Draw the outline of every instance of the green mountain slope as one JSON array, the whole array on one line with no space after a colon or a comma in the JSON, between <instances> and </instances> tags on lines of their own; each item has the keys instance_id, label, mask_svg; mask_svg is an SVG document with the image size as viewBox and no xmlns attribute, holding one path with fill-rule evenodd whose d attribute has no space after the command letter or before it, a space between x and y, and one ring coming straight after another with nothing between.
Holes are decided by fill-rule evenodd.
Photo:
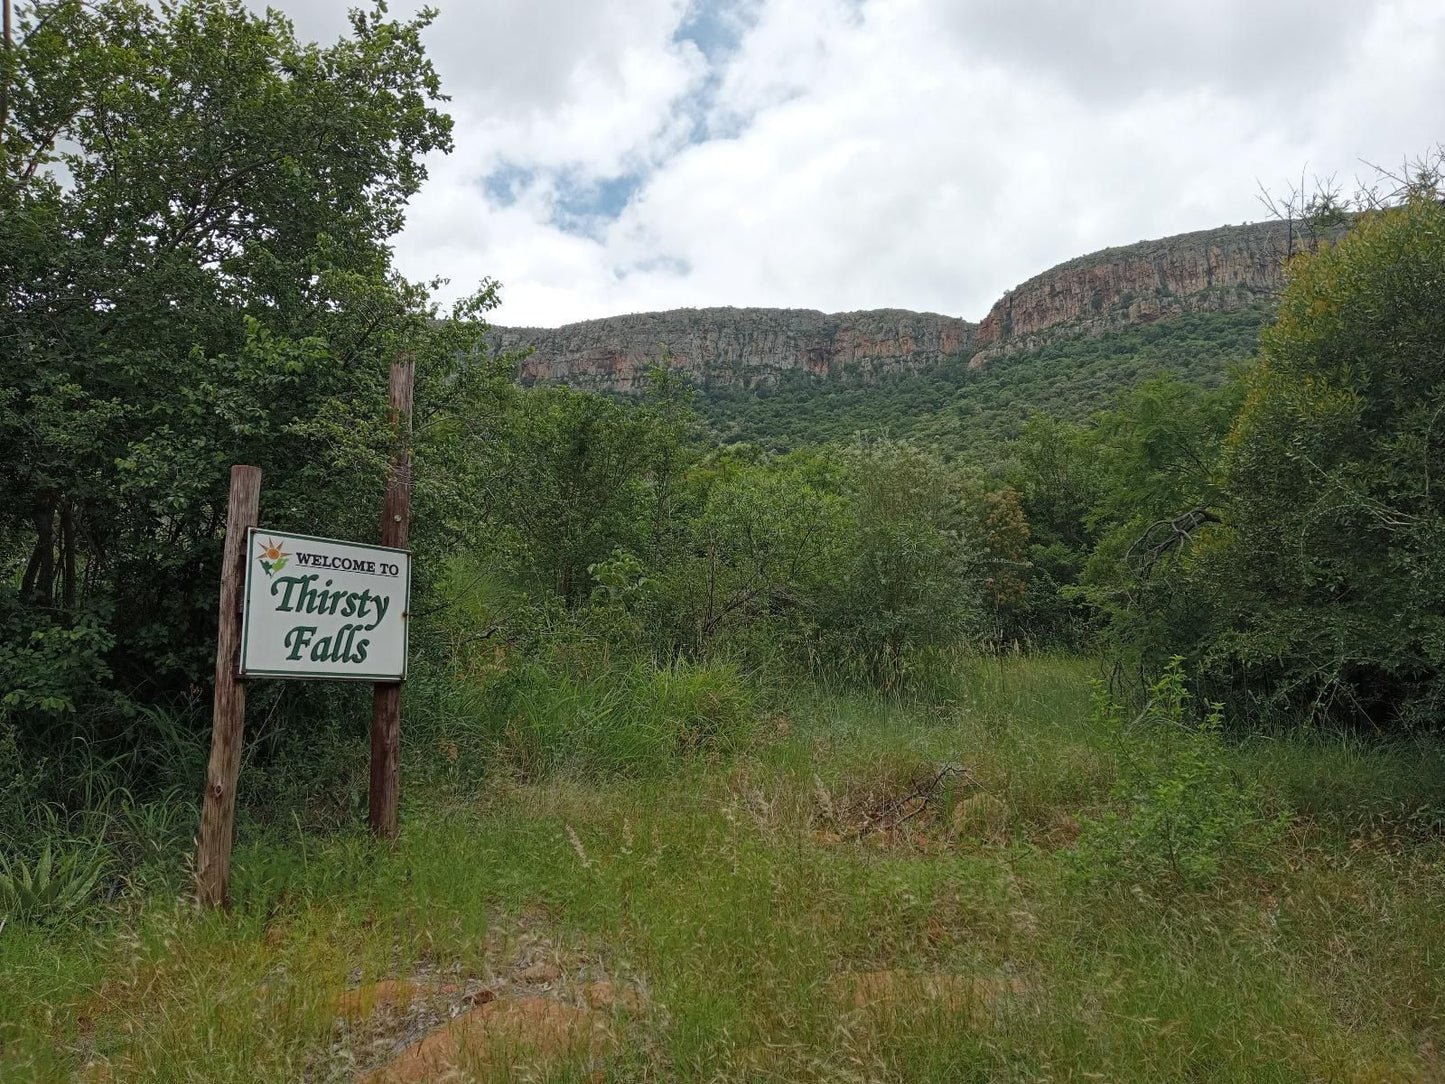
<instances>
[{"instance_id":1,"label":"green mountain slope","mask_svg":"<svg viewBox=\"0 0 1445 1084\"><path fill-rule=\"evenodd\" d=\"M1273 306L1263 305L1225 312L1199 312L1095 336L1079 335L1057 340L1036 350L995 359L976 369L969 368L967 355L959 355L925 373L888 379L867 385L850 385L797 372L775 389L749 392L709 391L698 395L698 407L714 437L722 444L748 440L776 450L849 437L860 431L886 432L934 444L946 453L1012 437L1028 414L1039 411L1076 421L1112 404L1120 393L1151 377L1167 373L1212 387L1222 381L1230 367L1252 359Z\"/></svg>"}]
</instances>

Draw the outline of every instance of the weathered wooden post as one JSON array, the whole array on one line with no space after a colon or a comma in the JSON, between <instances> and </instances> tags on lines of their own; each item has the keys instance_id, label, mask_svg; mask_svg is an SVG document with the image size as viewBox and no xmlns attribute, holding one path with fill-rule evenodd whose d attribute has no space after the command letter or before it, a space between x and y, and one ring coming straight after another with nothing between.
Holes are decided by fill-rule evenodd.
<instances>
[{"instance_id":1,"label":"weathered wooden post","mask_svg":"<svg viewBox=\"0 0 1445 1084\"><path fill-rule=\"evenodd\" d=\"M393 840L397 833L400 688L406 674L411 558L407 550L411 477L411 420L414 366L410 360L392 364L388 402L395 446L387 474L380 545L257 528L261 469L239 465L232 468L220 592L213 727L195 868L199 901L210 906L229 903L229 876L244 725L245 679L354 680L374 683L369 822L374 835Z\"/></svg>"},{"instance_id":2,"label":"weathered wooden post","mask_svg":"<svg viewBox=\"0 0 1445 1084\"><path fill-rule=\"evenodd\" d=\"M392 840L396 838L398 827L399 780L398 771L401 683L397 681L375 682L372 723L369 801L369 829L376 837ZM392 363L389 384L390 418L395 441L395 448L387 474L381 529L381 545L405 550L408 544L411 482L411 440L414 373L414 360L408 359ZM409 621L409 614L402 613L403 622Z\"/></svg>"},{"instance_id":3,"label":"weathered wooden post","mask_svg":"<svg viewBox=\"0 0 1445 1084\"><path fill-rule=\"evenodd\" d=\"M255 466L237 465L232 467L221 579L213 715L213 728L195 870L200 901L211 906L229 902L229 876L238 776L244 727L245 687L238 677L241 637L241 599L245 574L248 529L257 524L261 470Z\"/></svg>"}]
</instances>

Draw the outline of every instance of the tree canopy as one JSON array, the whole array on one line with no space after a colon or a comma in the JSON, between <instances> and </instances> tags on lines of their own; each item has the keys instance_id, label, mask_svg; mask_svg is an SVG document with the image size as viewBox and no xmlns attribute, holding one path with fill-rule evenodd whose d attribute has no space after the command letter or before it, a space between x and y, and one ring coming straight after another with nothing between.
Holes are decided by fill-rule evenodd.
<instances>
[{"instance_id":1,"label":"tree canopy","mask_svg":"<svg viewBox=\"0 0 1445 1084\"><path fill-rule=\"evenodd\" d=\"M1242 410L1226 440L1221 476L1227 499L1227 520L1198 561L1202 587L1220 599L1217 631L1204 656L1210 670L1265 684L1270 698L1299 710L1405 722L1438 719L1445 702L1445 420L1445 208L1432 188L1423 188L1398 207L1369 214L1342 241L1297 261L1275 325L1267 331Z\"/></svg>"},{"instance_id":2,"label":"tree canopy","mask_svg":"<svg viewBox=\"0 0 1445 1084\"><path fill-rule=\"evenodd\" d=\"M1090 562L1091 596L1108 617L1111 638L1130 658L1155 672L1174 653L1187 657L1211 695L1229 699L1244 715L1288 719L1333 717L1390 726L1438 723L1445 698L1445 493L1439 481L1445 469L1445 212L1429 176L1399 205L1367 212L1342 240L1295 258L1276 322L1264 334L1258 364L1236 388L1211 395L1188 389L1145 391L1101 424L1102 466L1115 475L1095 515L1116 525L1101 538Z\"/></svg>"},{"instance_id":3,"label":"tree canopy","mask_svg":"<svg viewBox=\"0 0 1445 1084\"><path fill-rule=\"evenodd\" d=\"M254 14L237 0L184 0L157 6L134 0L21 4L14 47L7 56L0 194L0 486L7 498L0 510L0 681L6 708L42 725L75 712L126 714L132 698L191 688L209 670L218 548L230 464L252 462L265 471L263 514L269 522L370 535L386 450L386 369L402 350L417 354L426 390L446 385L434 372L457 352L457 329L436 326L424 291L393 272L388 241L425 176L424 155L449 149L451 124L419 35L431 13L404 22L385 18L384 7L352 14L350 34L327 47L301 41L280 13Z\"/></svg>"}]
</instances>

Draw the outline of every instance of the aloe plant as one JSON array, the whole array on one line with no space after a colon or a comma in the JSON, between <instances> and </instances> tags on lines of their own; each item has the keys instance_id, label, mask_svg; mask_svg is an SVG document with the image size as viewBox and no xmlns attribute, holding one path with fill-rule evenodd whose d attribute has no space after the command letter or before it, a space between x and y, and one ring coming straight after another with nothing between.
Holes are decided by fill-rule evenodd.
<instances>
[{"instance_id":1,"label":"aloe plant","mask_svg":"<svg viewBox=\"0 0 1445 1084\"><path fill-rule=\"evenodd\" d=\"M0 916L26 922L44 924L61 921L89 901L106 866L107 856L98 848L77 847L58 851L48 842L33 865L19 857L8 859L0 854Z\"/></svg>"}]
</instances>

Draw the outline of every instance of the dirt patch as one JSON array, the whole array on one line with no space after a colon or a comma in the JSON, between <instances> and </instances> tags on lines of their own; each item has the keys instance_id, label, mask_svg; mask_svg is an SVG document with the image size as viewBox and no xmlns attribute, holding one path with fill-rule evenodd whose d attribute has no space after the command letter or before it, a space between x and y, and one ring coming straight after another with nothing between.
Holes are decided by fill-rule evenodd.
<instances>
[{"instance_id":1,"label":"dirt patch","mask_svg":"<svg viewBox=\"0 0 1445 1084\"><path fill-rule=\"evenodd\" d=\"M632 1014L640 1013L644 1006L644 1001L640 992L633 987L608 981L601 981L583 985L578 991L583 1002L590 1008L599 1012L610 1013L620 1011Z\"/></svg>"},{"instance_id":2,"label":"dirt patch","mask_svg":"<svg viewBox=\"0 0 1445 1084\"><path fill-rule=\"evenodd\" d=\"M604 950L559 941L552 918L542 911L529 911L513 919L503 918L491 923L480 955L462 968L439 969L424 961L417 969L363 985L355 973L350 988L331 994L325 1004L334 1011L336 1031L330 1050L316 1057L305 1077L316 1084L469 1079L468 1070L483 1071L497 1059L514 1068L535 1069L539 1076L555 1062L593 1057L594 1040L605 1046L614 1016L640 1015L649 1005L645 981L618 969Z\"/></svg>"},{"instance_id":3,"label":"dirt patch","mask_svg":"<svg viewBox=\"0 0 1445 1084\"><path fill-rule=\"evenodd\" d=\"M614 1041L600 1014L549 998L529 997L492 1001L456 1019L405 1049L385 1066L358 1079L360 1084L407 1084L458 1077L468 1070L525 1067L546 1072L565 1061L596 1059Z\"/></svg>"},{"instance_id":4,"label":"dirt patch","mask_svg":"<svg viewBox=\"0 0 1445 1084\"><path fill-rule=\"evenodd\" d=\"M608 978L588 979L596 970L585 964L565 970L554 962L514 963L507 977L496 976L484 986L479 979L440 980L426 975L387 980L346 990L334 998L339 1032L330 1071L323 1070L316 1078L337 1079L336 1066L369 1062L370 1071L356 1079L372 1084L466 1078L466 1072L495 1068L525 1068L543 1073L562 1061L594 1059L611 1041L610 1019L617 1014L631 1015L643 1012L647 1001L639 986Z\"/></svg>"},{"instance_id":5,"label":"dirt patch","mask_svg":"<svg viewBox=\"0 0 1445 1084\"><path fill-rule=\"evenodd\" d=\"M524 983L545 985L555 983L561 976L561 969L554 963L543 961L531 965L517 972L517 979Z\"/></svg>"}]
</instances>

